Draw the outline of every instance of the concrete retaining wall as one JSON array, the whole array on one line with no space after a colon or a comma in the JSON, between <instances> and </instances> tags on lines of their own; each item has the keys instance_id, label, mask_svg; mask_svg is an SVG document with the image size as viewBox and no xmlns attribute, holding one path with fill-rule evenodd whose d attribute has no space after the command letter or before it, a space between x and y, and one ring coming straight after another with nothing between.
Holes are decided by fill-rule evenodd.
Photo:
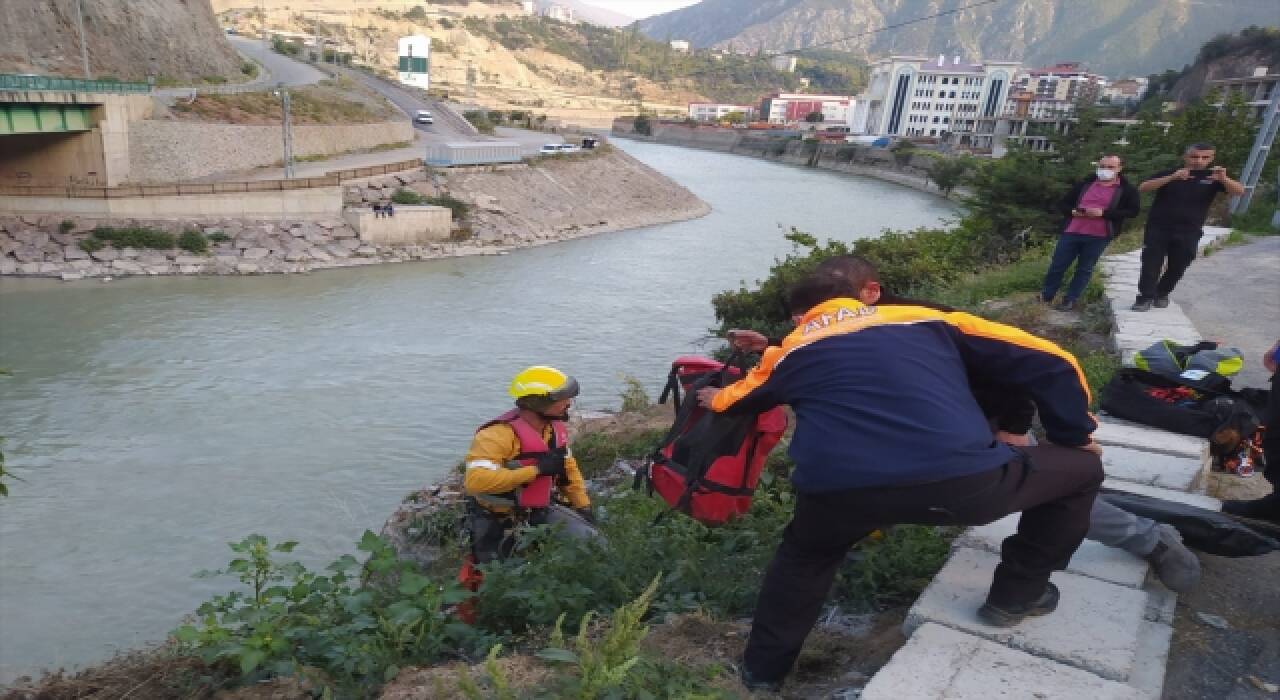
<instances>
[{"instance_id":1,"label":"concrete retaining wall","mask_svg":"<svg viewBox=\"0 0 1280 700\"><path fill-rule=\"evenodd\" d=\"M451 212L447 207L395 205L393 217L376 216L372 209L360 208L347 209L343 214L344 218L358 233L361 240L378 246L401 245L420 245L449 240L452 217Z\"/></svg>"},{"instance_id":2,"label":"concrete retaining wall","mask_svg":"<svg viewBox=\"0 0 1280 700\"><path fill-rule=\"evenodd\" d=\"M131 123L129 140L130 182L138 184L187 181L218 173L240 171L283 162L283 144L280 126L246 126L175 121L146 120ZM414 129L407 120L384 123L330 126L306 125L292 127L294 156L329 155L414 140Z\"/></svg>"},{"instance_id":3,"label":"concrete retaining wall","mask_svg":"<svg viewBox=\"0 0 1280 700\"><path fill-rule=\"evenodd\" d=\"M196 195L114 198L107 199L48 197L0 196L0 212L16 214L51 214L103 219L177 220L204 218L256 219L317 219L337 216L342 210L342 187L334 186L278 192L261 192Z\"/></svg>"},{"instance_id":4,"label":"concrete retaining wall","mask_svg":"<svg viewBox=\"0 0 1280 700\"><path fill-rule=\"evenodd\" d=\"M772 139L768 132L744 130L700 128L681 125L654 125L652 136L647 137L635 133L628 122L615 122L613 134L648 141L756 157L792 165L812 167L879 179L933 194L941 194L938 188L928 180L927 175L931 160L924 156L914 156L905 164L897 163L892 153L885 149L844 143L824 143L815 145L797 140Z\"/></svg>"}]
</instances>

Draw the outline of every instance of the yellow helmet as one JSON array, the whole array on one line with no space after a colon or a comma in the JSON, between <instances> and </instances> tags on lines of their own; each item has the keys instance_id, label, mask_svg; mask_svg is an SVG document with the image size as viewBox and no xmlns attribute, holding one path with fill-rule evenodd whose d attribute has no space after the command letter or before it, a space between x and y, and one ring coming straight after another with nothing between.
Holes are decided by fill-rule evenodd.
<instances>
[{"instance_id":1,"label":"yellow helmet","mask_svg":"<svg viewBox=\"0 0 1280 700\"><path fill-rule=\"evenodd\" d=\"M518 373L513 379L508 393L517 400L529 397L544 397L551 401L555 401L575 397L579 394L579 385L573 377L551 367L543 366L531 366Z\"/></svg>"}]
</instances>

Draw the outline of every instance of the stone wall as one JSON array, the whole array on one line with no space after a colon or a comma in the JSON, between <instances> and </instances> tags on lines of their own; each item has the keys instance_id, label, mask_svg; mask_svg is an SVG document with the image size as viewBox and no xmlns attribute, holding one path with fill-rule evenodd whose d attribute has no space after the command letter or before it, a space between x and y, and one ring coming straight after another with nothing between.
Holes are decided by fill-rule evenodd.
<instances>
[{"instance_id":1,"label":"stone wall","mask_svg":"<svg viewBox=\"0 0 1280 700\"><path fill-rule=\"evenodd\" d=\"M0 275L38 276L75 280L84 278L155 275L302 273L322 269L486 253L495 254L499 251L466 243L448 243L402 246L376 245L361 239L355 229L337 217L315 221L190 220L185 222L124 220L110 221L77 218L24 216L0 218ZM159 250L107 247L89 253L79 246L99 223L116 226L146 226L177 233L194 228L214 238L207 253L199 254L179 249Z\"/></svg>"},{"instance_id":2,"label":"stone wall","mask_svg":"<svg viewBox=\"0 0 1280 700\"><path fill-rule=\"evenodd\" d=\"M283 162L282 129L278 126L250 126L157 120L144 120L130 123L129 153L131 182L138 184L188 181L220 173L241 171ZM370 124L325 126L313 125L294 126L292 130L294 157L336 154L414 140L414 128L407 120Z\"/></svg>"},{"instance_id":3,"label":"stone wall","mask_svg":"<svg viewBox=\"0 0 1280 700\"><path fill-rule=\"evenodd\" d=\"M905 163L898 163L888 149L845 143L816 143L778 137L762 131L705 128L676 124L654 125L652 136L646 137L635 133L628 120L615 120L612 134L635 139L756 157L794 165L813 167L875 178L941 196L940 190L928 179L928 170L932 162L927 156L913 156Z\"/></svg>"}]
</instances>

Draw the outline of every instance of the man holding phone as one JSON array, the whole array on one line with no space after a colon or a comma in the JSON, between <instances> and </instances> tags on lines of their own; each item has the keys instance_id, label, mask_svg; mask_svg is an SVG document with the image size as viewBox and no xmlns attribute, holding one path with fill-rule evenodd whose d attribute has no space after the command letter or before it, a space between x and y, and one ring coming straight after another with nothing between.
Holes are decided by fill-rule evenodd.
<instances>
[{"instance_id":1,"label":"man holding phone","mask_svg":"<svg viewBox=\"0 0 1280 700\"><path fill-rule=\"evenodd\" d=\"M1234 196L1243 194L1245 186L1227 176L1225 168L1211 165L1215 155L1214 146L1203 143L1189 145L1183 155L1184 167L1158 173L1138 186L1139 192L1156 191L1145 230L1137 298L1131 310L1145 312L1152 307L1165 308L1169 303L1169 295L1195 257L1208 209L1219 193L1226 192Z\"/></svg>"}]
</instances>

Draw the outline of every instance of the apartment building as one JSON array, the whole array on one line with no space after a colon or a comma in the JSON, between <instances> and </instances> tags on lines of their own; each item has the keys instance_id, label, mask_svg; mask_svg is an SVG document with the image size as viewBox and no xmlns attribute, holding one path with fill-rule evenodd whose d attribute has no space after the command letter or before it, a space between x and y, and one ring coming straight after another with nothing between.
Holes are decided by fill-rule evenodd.
<instances>
[{"instance_id":1,"label":"apartment building","mask_svg":"<svg viewBox=\"0 0 1280 700\"><path fill-rule=\"evenodd\" d=\"M760 118L773 124L792 124L805 121L811 113L818 112L823 115L823 123L847 124L856 99L847 95L830 95L791 93L776 93L763 99L760 109Z\"/></svg>"},{"instance_id":2,"label":"apartment building","mask_svg":"<svg viewBox=\"0 0 1280 700\"><path fill-rule=\"evenodd\" d=\"M865 104L865 109L856 106L850 123L854 133L911 137L942 137L954 130L972 130L979 117L995 117L1002 112L1015 76L1021 64L1015 61L985 61L981 63L962 63L958 55L948 59L940 54L936 59L908 56L892 56L877 61L873 66L868 89L856 102Z\"/></svg>"},{"instance_id":3,"label":"apartment building","mask_svg":"<svg viewBox=\"0 0 1280 700\"><path fill-rule=\"evenodd\" d=\"M688 117L697 121L712 122L719 121L729 114L736 112L743 113L747 122L755 119L756 110L755 106L718 103L688 103Z\"/></svg>"}]
</instances>

